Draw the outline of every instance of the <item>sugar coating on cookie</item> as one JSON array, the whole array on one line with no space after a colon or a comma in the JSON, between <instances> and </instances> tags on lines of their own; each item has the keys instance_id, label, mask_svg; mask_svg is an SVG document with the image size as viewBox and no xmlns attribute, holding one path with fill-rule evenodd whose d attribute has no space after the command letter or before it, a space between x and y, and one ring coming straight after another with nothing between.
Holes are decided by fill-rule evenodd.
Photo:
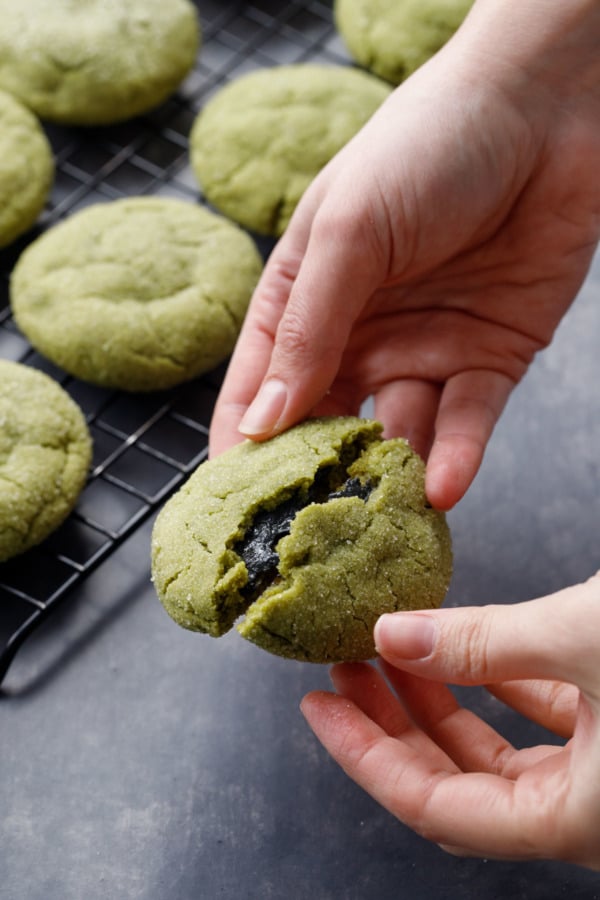
<instances>
[{"instance_id":1,"label":"sugar coating on cookie","mask_svg":"<svg viewBox=\"0 0 600 900\"><path fill-rule=\"evenodd\" d=\"M364 67L393 84L398 84L434 55L452 36L462 23L474 0L336 0L334 7L334 17L337 27L353 58Z\"/></svg>"},{"instance_id":2,"label":"sugar coating on cookie","mask_svg":"<svg viewBox=\"0 0 600 900\"><path fill-rule=\"evenodd\" d=\"M52 185L54 174L54 160L50 145L40 124L34 115L12 96L0 90L0 248L8 245L33 225L43 208Z\"/></svg>"},{"instance_id":3,"label":"sugar coating on cookie","mask_svg":"<svg viewBox=\"0 0 600 900\"><path fill-rule=\"evenodd\" d=\"M187 628L220 637L236 623L241 635L266 650L284 657L321 663L374 657L373 626L382 612L440 606L447 591L452 565L450 534L444 515L428 506L424 489L424 464L403 439L382 440L380 423L351 417L311 419L264 443L243 442L200 467L157 516L152 539L152 572L157 594L174 621Z\"/></svg>"},{"instance_id":4,"label":"sugar coating on cookie","mask_svg":"<svg viewBox=\"0 0 600 900\"><path fill-rule=\"evenodd\" d=\"M75 125L102 125L133 117L161 103L176 89L194 63L200 42L200 28L194 3L184 0L52 0L0 0L0 87L13 94L43 119Z\"/></svg>"},{"instance_id":5,"label":"sugar coating on cookie","mask_svg":"<svg viewBox=\"0 0 600 900\"><path fill-rule=\"evenodd\" d=\"M60 525L74 507L86 480L91 459L91 441L85 418L77 405L59 384L46 375L25 365L0 359L0 561L4 561L38 544Z\"/></svg>"},{"instance_id":6,"label":"sugar coating on cookie","mask_svg":"<svg viewBox=\"0 0 600 900\"><path fill-rule=\"evenodd\" d=\"M314 177L365 123L388 96L391 88L379 79L350 67L298 64L258 70L238 78L217 93L200 112L192 128L190 143L192 167L208 200L219 210L250 229L262 234L278 236L283 232L301 196Z\"/></svg>"},{"instance_id":7,"label":"sugar coating on cookie","mask_svg":"<svg viewBox=\"0 0 600 900\"><path fill-rule=\"evenodd\" d=\"M136 391L165 389L199 375L220 363L233 349L255 285L262 269L262 259L252 239L235 224L195 204L168 198L137 197L88 206L46 232L26 249L12 272L10 290L14 319L35 348L67 372L98 385Z\"/></svg>"}]
</instances>

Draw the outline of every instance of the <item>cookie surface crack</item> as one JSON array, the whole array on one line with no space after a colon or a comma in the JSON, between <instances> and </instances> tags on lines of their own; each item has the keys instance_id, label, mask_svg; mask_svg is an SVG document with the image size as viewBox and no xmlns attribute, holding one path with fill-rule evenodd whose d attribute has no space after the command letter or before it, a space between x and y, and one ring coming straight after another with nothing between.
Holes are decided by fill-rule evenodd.
<instances>
[{"instance_id":1,"label":"cookie surface crack","mask_svg":"<svg viewBox=\"0 0 600 900\"><path fill-rule=\"evenodd\" d=\"M243 591L244 596L252 602L258 596L277 578L277 568L280 559L276 549L279 540L289 534L292 523L298 512L313 503L325 503L337 499L356 497L366 501L374 488L372 480L361 481L358 477L347 477L345 470L342 477L337 466L320 469L307 492L302 490L272 509L258 511L241 540L233 547L234 551L244 562L248 575L248 581Z\"/></svg>"}]
</instances>

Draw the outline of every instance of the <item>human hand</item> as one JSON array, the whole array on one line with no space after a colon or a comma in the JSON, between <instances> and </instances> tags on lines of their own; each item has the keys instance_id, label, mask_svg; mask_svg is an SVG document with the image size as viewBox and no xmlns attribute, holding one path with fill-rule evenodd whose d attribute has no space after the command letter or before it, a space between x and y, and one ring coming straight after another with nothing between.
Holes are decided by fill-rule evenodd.
<instances>
[{"instance_id":1,"label":"human hand","mask_svg":"<svg viewBox=\"0 0 600 900\"><path fill-rule=\"evenodd\" d=\"M267 264L253 299L217 405L211 429L211 454L220 452L246 435L263 440L310 414L357 414L364 399L371 395L387 436L404 435L428 461L426 488L431 504L447 510L463 495L479 467L487 440L513 386L521 379L536 351L547 344L587 272L599 232L600 188L597 166L600 144L598 83L579 62L598 50L598 6L584 24L562 21L568 11L555 12L561 37L547 33L552 14L545 3L536 11L545 28L520 30L546 40L542 48L522 48L515 8L508 10L512 38L503 41L496 20L489 26L486 0L478 0L471 17L442 51L393 93L371 121L314 180ZM546 53L554 62L550 74L541 63ZM568 77L560 80L561 65L568 69ZM561 53L561 39L573 45Z\"/></svg>"},{"instance_id":2,"label":"human hand","mask_svg":"<svg viewBox=\"0 0 600 900\"><path fill-rule=\"evenodd\" d=\"M600 870L600 617L600 573L587 582L540 599L509 606L494 606L384 615L377 624L375 634L385 676L368 664L340 664L331 671L338 695L315 691L303 699L302 709L315 734L347 773L396 817L449 852L459 855L520 859L555 858ZM517 750L486 723L458 704L445 683L486 686L497 698L569 741L563 746L539 746Z\"/></svg>"}]
</instances>

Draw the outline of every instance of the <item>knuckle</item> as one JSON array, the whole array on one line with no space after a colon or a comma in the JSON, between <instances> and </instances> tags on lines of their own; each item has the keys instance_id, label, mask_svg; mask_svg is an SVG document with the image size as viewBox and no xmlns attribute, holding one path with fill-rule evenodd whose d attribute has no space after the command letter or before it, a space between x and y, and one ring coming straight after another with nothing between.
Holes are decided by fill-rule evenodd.
<instances>
[{"instance_id":1,"label":"knuckle","mask_svg":"<svg viewBox=\"0 0 600 900\"><path fill-rule=\"evenodd\" d=\"M334 240L338 245L351 249L353 266L358 265L362 259L387 258L387 242L384 231L380 224L380 217L371 207L365 208L357 199L355 193L352 189L337 192L329 203L323 205L316 214L311 227L311 238L319 247ZM360 248L360 254L355 254L355 248Z\"/></svg>"},{"instance_id":2,"label":"knuckle","mask_svg":"<svg viewBox=\"0 0 600 900\"><path fill-rule=\"evenodd\" d=\"M314 343L306 318L298 311L288 309L280 323L277 334L277 346L279 352L285 360L304 360L311 357Z\"/></svg>"},{"instance_id":3,"label":"knuckle","mask_svg":"<svg viewBox=\"0 0 600 900\"><path fill-rule=\"evenodd\" d=\"M491 610L487 610L485 615L478 614L470 617L457 631L453 656L457 671L465 682L483 684L493 679L492 667L489 656L488 648L492 622Z\"/></svg>"},{"instance_id":4,"label":"knuckle","mask_svg":"<svg viewBox=\"0 0 600 900\"><path fill-rule=\"evenodd\" d=\"M573 686L568 695L563 682L543 682L538 689L541 701L545 702L547 710L546 714L549 722L554 723L553 727L556 729L566 716L570 716L574 715L574 704L578 701L574 698L579 697L579 690Z\"/></svg>"},{"instance_id":5,"label":"knuckle","mask_svg":"<svg viewBox=\"0 0 600 900\"><path fill-rule=\"evenodd\" d=\"M352 235L356 235L362 227L359 216L354 216L347 203L329 203L322 206L315 216L311 229L311 236L318 242L322 240L329 239L333 236L338 240L343 241Z\"/></svg>"}]
</instances>

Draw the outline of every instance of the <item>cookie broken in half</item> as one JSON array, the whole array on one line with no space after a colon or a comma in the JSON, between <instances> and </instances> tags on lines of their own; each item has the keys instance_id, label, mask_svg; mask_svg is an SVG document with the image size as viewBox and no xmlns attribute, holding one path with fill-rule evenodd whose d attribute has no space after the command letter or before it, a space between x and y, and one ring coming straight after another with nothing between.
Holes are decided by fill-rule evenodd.
<instances>
[{"instance_id":1,"label":"cookie broken in half","mask_svg":"<svg viewBox=\"0 0 600 900\"><path fill-rule=\"evenodd\" d=\"M373 627L380 614L397 610L438 607L445 597L451 575L452 559L450 535L444 514L431 508L424 493L424 464L404 439L383 440L379 422L351 417L312 418L264 443L245 442L202 464L159 514L152 536L152 572L158 596L172 618L184 627L219 637L235 625L242 636L268 651L281 656L320 663L373 658Z\"/></svg>"}]
</instances>

